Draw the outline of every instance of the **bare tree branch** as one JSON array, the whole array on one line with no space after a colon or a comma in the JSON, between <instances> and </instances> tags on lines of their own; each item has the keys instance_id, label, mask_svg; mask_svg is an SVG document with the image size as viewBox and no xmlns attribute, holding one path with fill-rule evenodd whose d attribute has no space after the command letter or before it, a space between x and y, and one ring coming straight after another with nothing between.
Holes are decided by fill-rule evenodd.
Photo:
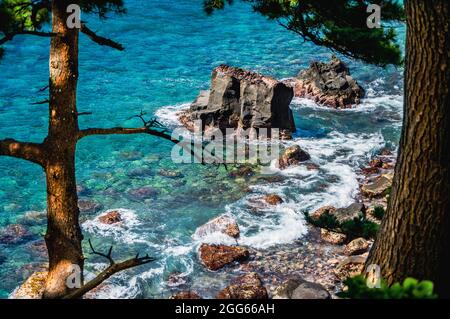
<instances>
[{"instance_id":1,"label":"bare tree branch","mask_svg":"<svg viewBox=\"0 0 450 319\"><path fill-rule=\"evenodd\" d=\"M55 33L38 31L26 30L21 30L23 31L18 31L10 33L5 34L3 38L0 38L0 45L1 45L11 40L17 35L32 35L44 37L51 37L56 35Z\"/></svg>"},{"instance_id":2,"label":"bare tree branch","mask_svg":"<svg viewBox=\"0 0 450 319\"><path fill-rule=\"evenodd\" d=\"M45 161L44 148L42 144L31 143L25 142L20 142L13 139L5 139L0 141L0 155L14 157L30 161L37 164L43 166Z\"/></svg>"},{"instance_id":3,"label":"bare tree branch","mask_svg":"<svg viewBox=\"0 0 450 319\"><path fill-rule=\"evenodd\" d=\"M116 49L122 52L125 48L119 43L110 39L97 35L96 33L87 27L85 23L81 23L81 32L87 35L91 40L100 45L104 45Z\"/></svg>"},{"instance_id":4,"label":"bare tree branch","mask_svg":"<svg viewBox=\"0 0 450 319\"><path fill-rule=\"evenodd\" d=\"M89 244L93 254L99 255L107 259L111 264L96 277L81 287L71 292L62 298L65 299L76 299L80 298L85 294L98 286L107 279L116 273L131 268L146 264L155 260L147 255L143 257L139 257L139 253L134 257L119 263L117 263L113 260L111 256L113 247L111 246L106 254L98 252L94 249L89 238Z\"/></svg>"},{"instance_id":5,"label":"bare tree branch","mask_svg":"<svg viewBox=\"0 0 450 319\"><path fill-rule=\"evenodd\" d=\"M50 101L47 99L45 100L31 103L31 105L37 105L48 104Z\"/></svg>"}]
</instances>

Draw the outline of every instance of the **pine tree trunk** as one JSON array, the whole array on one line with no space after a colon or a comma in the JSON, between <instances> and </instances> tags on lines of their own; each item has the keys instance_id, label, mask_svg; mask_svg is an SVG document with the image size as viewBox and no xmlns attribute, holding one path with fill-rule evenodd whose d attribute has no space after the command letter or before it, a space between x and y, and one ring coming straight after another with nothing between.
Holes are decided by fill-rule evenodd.
<instances>
[{"instance_id":1,"label":"pine tree trunk","mask_svg":"<svg viewBox=\"0 0 450 319\"><path fill-rule=\"evenodd\" d=\"M450 297L450 207L450 34L450 2L446 0L406 0L407 30L405 77L405 107L403 128L391 199L377 239L365 266L375 264L380 266L383 278L390 284L401 281L408 276L433 280L440 297Z\"/></svg>"},{"instance_id":2,"label":"pine tree trunk","mask_svg":"<svg viewBox=\"0 0 450 319\"><path fill-rule=\"evenodd\" d=\"M47 279L44 296L46 298L56 298L61 297L69 291L66 280L73 270L73 265L78 265L82 269L84 260L81 246L82 236L79 224L79 214L75 175L75 154L78 128L76 102L76 94L78 75L78 37L79 31L75 29L68 29L66 22L67 16L66 9L70 2L66 0L52 1L52 31L57 35L51 39L50 58L50 71L49 88L50 92L49 115L49 134L45 141L45 145L48 154L45 166L47 185L47 211L48 219L47 232L45 237L49 255L49 275Z\"/></svg>"}]
</instances>

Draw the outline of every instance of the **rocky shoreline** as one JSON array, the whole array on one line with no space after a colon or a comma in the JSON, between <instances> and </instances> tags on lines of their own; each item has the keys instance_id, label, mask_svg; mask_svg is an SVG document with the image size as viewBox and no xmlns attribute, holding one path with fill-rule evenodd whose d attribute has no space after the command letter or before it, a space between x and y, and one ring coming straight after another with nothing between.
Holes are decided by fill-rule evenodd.
<instances>
[{"instance_id":1,"label":"rocky shoreline","mask_svg":"<svg viewBox=\"0 0 450 319\"><path fill-rule=\"evenodd\" d=\"M332 216L340 225L331 227L322 227L312 223L308 225L307 235L293 243L265 249L256 249L237 245L240 231L237 221L230 215L224 214L199 227L193 236L194 240L201 243L198 249L198 263L209 271L225 272L232 269L234 279L224 283L225 288L211 293L218 298L241 298L256 299L277 298L286 299L317 298L322 299L337 298L336 293L344 288L343 281L348 277L360 273L373 241L373 237L364 238L347 234L341 225L360 217L369 222L378 225L388 202L395 164L395 154L388 150L383 150L370 161L367 166L358 170L358 181L361 189L353 204L347 207L334 207L327 205L313 212L309 212L311 218L318 220L323 216ZM334 56L329 63L313 63L309 69L300 72L299 76L282 82L253 72L221 65L213 71L210 91L201 93L189 110L178 114L180 121L189 129L193 129L193 120L200 119L206 123L202 130L217 128L223 130L230 128L244 129L251 128L280 128L284 133L285 139L290 139L295 126L289 105L294 95L309 98L320 104L334 108L347 108L359 103L365 92L350 75L348 68ZM277 162L277 167L281 170L294 166L303 165L309 170L319 169L318 165L311 161L311 156L297 144L287 148ZM35 298L39 296L44 270L34 275L12 294L14 298ZM110 210L96 217L97 222L114 227L126 222L120 211ZM159 193L149 186L128 191L127 196L135 202L155 198ZM256 212L262 207L280 205L284 200L277 194L267 194L251 203ZM13 225L0 234L0 241L10 242L27 236L25 228ZM90 214L100 212L103 207L94 202L82 199L79 204L81 212ZM202 299L202 294L193 290L174 291L173 299ZM227 244L214 244L202 239L218 234L227 239ZM231 173L239 177L254 173L244 165ZM169 178L179 178L181 173L160 170L159 175ZM278 179L274 176L266 178L268 183ZM258 110L259 100L264 100L263 107ZM80 185L79 194L87 192ZM137 175L145 173L140 170Z\"/></svg>"}]
</instances>

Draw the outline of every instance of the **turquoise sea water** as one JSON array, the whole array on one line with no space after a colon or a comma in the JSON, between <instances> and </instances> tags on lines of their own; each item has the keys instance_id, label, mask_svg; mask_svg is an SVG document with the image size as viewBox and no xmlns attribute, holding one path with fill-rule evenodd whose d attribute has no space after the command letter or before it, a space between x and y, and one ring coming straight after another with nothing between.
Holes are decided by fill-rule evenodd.
<instances>
[{"instance_id":1,"label":"turquoise sea water","mask_svg":"<svg viewBox=\"0 0 450 319\"><path fill-rule=\"evenodd\" d=\"M298 129L294 140L286 144L299 144L311 154L314 162L320 165L319 171L309 171L299 167L277 173L285 179L270 184L258 176L238 179L231 177L224 169L197 165L175 165L170 158L171 144L149 136L127 136L89 137L79 143L77 151L77 180L82 189L80 199L92 201L99 205L95 212L82 214L85 238L91 238L99 249L114 244L117 259L145 251L157 258L156 262L116 276L98 297L166 297L178 289L190 287L206 292L224 286L227 271L216 273L206 272L197 260L196 252L199 242L191 237L196 228L210 219L223 213L229 213L238 219L242 233L239 243L257 248L272 247L301 238L306 232L301 211L327 204L342 206L350 204L357 192L356 170L369 160L373 153L385 146L395 149L401 127L402 89L402 70L391 67L384 69L345 59L351 67L352 73L369 93L361 106L354 110L336 111L320 107L309 101L297 99L292 104ZM250 69L279 78L294 76L312 61L329 59L330 51L304 42L296 36L251 11L246 4L235 5L209 18L201 10L201 1L183 0L172 2L127 0L128 14L100 22L95 17L83 16L91 28L120 42L127 48L123 53L97 46L82 36L80 46L80 77L78 89L78 111L94 113L80 118L80 127L137 126L139 122L127 118L143 110L173 128L177 126L175 112L194 99L200 90L208 88L211 69L222 63ZM16 243L0 243L0 297L6 298L36 265L46 261L38 249L45 231L45 219L40 217L45 209L45 180L41 169L32 164L9 158L0 158L0 228L18 222L27 228L29 236ZM30 105L47 97L39 91L48 80L48 40L34 37L19 37L5 46L7 52L0 64L0 139L8 137L37 142L41 142L47 131L47 110L44 105ZM286 202L256 216L249 207L249 200L268 193L278 193ZM96 222L95 217L108 209L121 209L126 222L120 227L106 227ZM158 194L142 200L129 193L141 187L152 187ZM87 254L87 271L96 271L104 261ZM162 169L179 171L178 178L163 177L158 173ZM186 283L176 287L167 280L174 274ZM31 219L29 211L40 212Z\"/></svg>"}]
</instances>

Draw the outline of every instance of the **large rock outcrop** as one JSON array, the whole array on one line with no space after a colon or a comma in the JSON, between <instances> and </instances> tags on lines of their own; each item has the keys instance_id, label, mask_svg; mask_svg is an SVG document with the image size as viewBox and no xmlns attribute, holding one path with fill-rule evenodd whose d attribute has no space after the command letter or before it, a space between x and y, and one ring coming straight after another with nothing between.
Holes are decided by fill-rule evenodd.
<instances>
[{"instance_id":1,"label":"large rock outcrop","mask_svg":"<svg viewBox=\"0 0 450 319\"><path fill-rule=\"evenodd\" d=\"M308 69L301 71L297 77L288 81L294 88L295 96L300 97L304 97L312 99L319 104L335 108L350 108L355 104L359 104L362 97L364 97L365 91L350 74L349 68L339 59L334 55L329 63L319 62L313 62Z\"/></svg>"},{"instance_id":2,"label":"large rock outcrop","mask_svg":"<svg viewBox=\"0 0 450 319\"><path fill-rule=\"evenodd\" d=\"M278 128L282 131L295 132L295 125L292 112L289 106L294 94L293 89L284 83L267 76L238 68L225 65L221 65L213 70L210 90L201 92L197 99L192 103L189 110L180 114L180 120L187 128L192 129L194 121L202 120L202 130L211 127L220 128L224 133L227 128L239 129L257 128Z\"/></svg>"}]
</instances>

